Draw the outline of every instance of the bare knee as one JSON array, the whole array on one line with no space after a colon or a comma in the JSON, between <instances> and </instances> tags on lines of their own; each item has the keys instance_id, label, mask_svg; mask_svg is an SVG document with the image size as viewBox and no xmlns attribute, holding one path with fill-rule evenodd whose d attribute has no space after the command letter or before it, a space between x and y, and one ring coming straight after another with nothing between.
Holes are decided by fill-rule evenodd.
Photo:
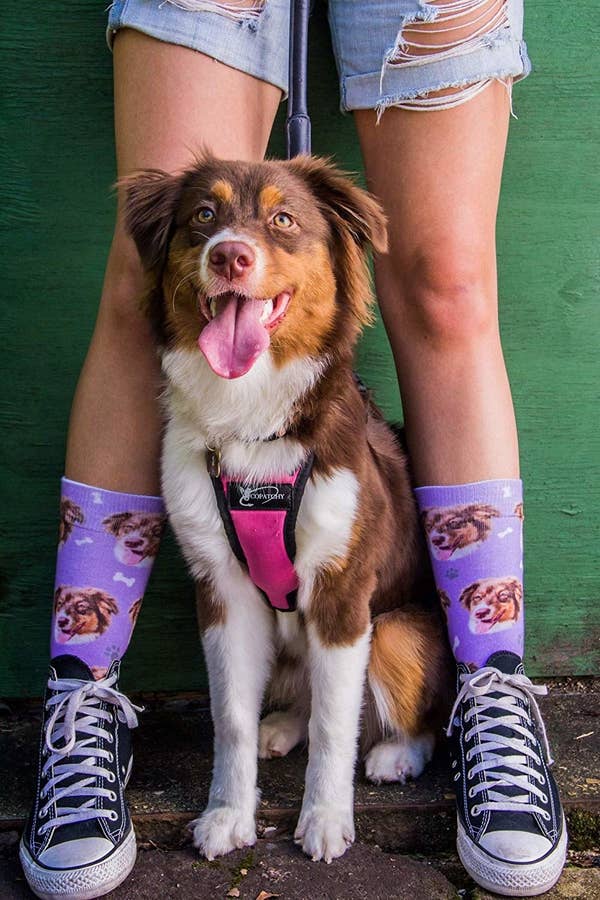
<instances>
[{"instance_id":1,"label":"bare knee","mask_svg":"<svg viewBox=\"0 0 600 900\"><path fill-rule=\"evenodd\" d=\"M498 328L495 277L495 265L485 266L481 258L471 251L420 253L406 264L392 261L381 279L380 299L387 325L412 343L424 341L443 349L449 346L457 348L496 334Z\"/></svg>"},{"instance_id":2,"label":"bare knee","mask_svg":"<svg viewBox=\"0 0 600 900\"><path fill-rule=\"evenodd\" d=\"M143 300L148 287L148 276L144 270L134 242L117 226L109 254L101 298L97 327L104 329L149 334L149 323L143 307Z\"/></svg>"}]
</instances>

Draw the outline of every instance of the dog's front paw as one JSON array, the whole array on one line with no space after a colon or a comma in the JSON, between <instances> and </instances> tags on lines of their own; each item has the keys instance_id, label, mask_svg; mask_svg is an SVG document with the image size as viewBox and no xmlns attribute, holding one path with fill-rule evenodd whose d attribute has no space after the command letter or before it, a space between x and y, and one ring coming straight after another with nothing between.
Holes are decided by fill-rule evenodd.
<instances>
[{"instance_id":1,"label":"dog's front paw","mask_svg":"<svg viewBox=\"0 0 600 900\"><path fill-rule=\"evenodd\" d=\"M266 716L260 723L259 732L259 758L264 759L284 756L298 744L306 740L306 720L300 716L287 711L275 711Z\"/></svg>"},{"instance_id":2,"label":"dog's front paw","mask_svg":"<svg viewBox=\"0 0 600 900\"><path fill-rule=\"evenodd\" d=\"M254 844L257 840L256 835L254 814L250 814L234 807L224 807L208 808L198 819L191 822L188 827L192 831L194 844L209 861L218 856L226 854L235 849Z\"/></svg>"},{"instance_id":3,"label":"dog's front paw","mask_svg":"<svg viewBox=\"0 0 600 900\"><path fill-rule=\"evenodd\" d=\"M334 807L310 807L307 811L302 810L294 836L295 842L300 845L305 853L314 861L325 860L328 864L335 858L342 856L350 845L354 842L355 835L353 817L352 812Z\"/></svg>"}]
</instances>

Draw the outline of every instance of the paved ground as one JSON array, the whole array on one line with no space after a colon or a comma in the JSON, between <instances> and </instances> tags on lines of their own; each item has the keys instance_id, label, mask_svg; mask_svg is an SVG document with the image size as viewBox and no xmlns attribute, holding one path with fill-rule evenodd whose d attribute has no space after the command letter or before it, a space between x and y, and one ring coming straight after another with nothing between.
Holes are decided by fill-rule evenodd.
<instances>
[{"instance_id":1,"label":"paved ground","mask_svg":"<svg viewBox=\"0 0 600 900\"><path fill-rule=\"evenodd\" d=\"M254 849L232 852L227 858L209 863L198 858L192 848L177 851L141 850L134 871L121 887L107 895L108 900L206 900L214 898L239 898L243 900L372 900L471 900L487 900L493 896L477 889L466 877L455 857L427 860L387 853L376 847L358 843L343 858L329 865L311 862L289 841L260 840ZM600 867L577 868L568 867L558 885L544 897L550 900L577 898L584 900L600 900ZM25 883L13 847L0 862L0 897L4 900L33 900ZM585 861L600 866L600 859L589 856Z\"/></svg>"},{"instance_id":2,"label":"paved ground","mask_svg":"<svg viewBox=\"0 0 600 900\"><path fill-rule=\"evenodd\" d=\"M204 697L146 698L140 729L136 732L134 777L127 792L140 842L139 862L125 885L108 896L113 900L156 900L167 898L203 900L240 896L241 900L269 900L269 894L285 900L394 900L432 900L461 897L465 900L486 900L490 896L474 887L453 854L455 834L453 801L442 750L418 782L402 785L373 786L358 775L356 797L357 844L342 859L330 865L312 863L292 844L291 835L299 807L306 756L303 750L294 751L285 759L259 764L262 795L258 818L262 839L252 852L239 852L213 864L201 860L189 845L185 825L205 803L211 764L211 727ZM572 864L548 898L600 900L600 682L570 680L553 686L550 696L542 703L556 761L555 770L569 818ZM37 705L23 703L0 707L0 900L21 900L32 897L23 881L16 857L16 841L30 802L39 723Z\"/></svg>"}]
</instances>

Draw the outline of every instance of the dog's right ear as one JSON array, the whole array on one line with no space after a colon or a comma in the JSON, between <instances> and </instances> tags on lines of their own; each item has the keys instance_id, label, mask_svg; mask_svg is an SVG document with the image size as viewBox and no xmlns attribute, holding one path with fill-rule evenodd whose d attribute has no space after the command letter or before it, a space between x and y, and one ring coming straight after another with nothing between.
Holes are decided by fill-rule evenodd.
<instances>
[{"instance_id":1,"label":"dog's right ear","mask_svg":"<svg viewBox=\"0 0 600 900\"><path fill-rule=\"evenodd\" d=\"M459 599L459 603L467 609L470 609L473 599L475 595L480 588L480 582L476 581L464 589L461 594Z\"/></svg>"},{"instance_id":2,"label":"dog's right ear","mask_svg":"<svg viewBox=\"0 0 600 900\"><path fill-rule=\"evenodd\" d=\"M183 176L170 175L162 170L150 169L122 178L117 183L117 187L124 191L125 196L124 205L126 229L135 242L144 267L150 271L162 268L164 264L172 231L177 204L183 184Z\"/></svg>"}]
</instances>

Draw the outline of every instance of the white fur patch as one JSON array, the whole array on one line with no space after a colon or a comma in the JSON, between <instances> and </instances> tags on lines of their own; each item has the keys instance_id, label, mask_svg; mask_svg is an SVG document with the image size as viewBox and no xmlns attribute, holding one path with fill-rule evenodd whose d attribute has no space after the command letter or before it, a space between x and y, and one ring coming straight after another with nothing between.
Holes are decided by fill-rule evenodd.
<instances>
[{"instance_id":1,"label":"white fur patch","mask_svg":"<svg viewBox=\"0 0 600 900\"><path fill-rule=\"evenodd\" d=\"M228 228L220 230L211 237L203 247L198 260L198 268L202 284L207 285L214 279L214 274L209 267L209 255L213 248L221 242L242 242L251 248L255 255L255 259L251 277L246 283L250 292L255 290L254 286L259 284L264 276L265 266L264 252L260 243L254 238L247 234L236 232Z\"/></svg>"},{"instance_id":2,"label":"white fur patch","mask_svg":"<svg viewBox=\"0 0 600 900\"><path fill-rule=\"evenodd\" d=\"M317 476L308 481L296 523L296 569L300 580L299 603L300 608L308 608L314 579L317 571L336 559L342 559L347 555L358 502L359 484L351 470L340 468L331 477Z\"/></svg>"},{"instance_id":3,"label":"white fur patch","mask_svg":"<svg viewBox=\"0 0 600 900\"><path fill-rule=\"evenodd\" d=\"M175 350L165 352L162 359L163 369L170 383L164 395L169 418L176 418L188 424L186 441L191 450L204 452L206 444L223 449L223 465L229 474L251 481L278 474L289 474L299 467L305 455L301 445L290 437L264 443L265 439L287 427L293 405L314 386L327 364L325 359L296 359L279 368L275 366L269 352L263 354L248 373L239 378L230 380L219 377L210 368L201 351Z\"/></svg>"},{"instance_id":4,"label":"white fur patch","mask_svg":"<svg viewBox=\"0 0 600 900\"><path fill-rule=\"evenodd\" d=\"M436 739L429 732L413 738L405 737L396 740L382 742L374 746L366 757L365 764L365 773L368 779L376 783L385 782L396 782L405 783L407 779L413 779L419 776L432 757Z\"/></svg>"},{"instance_id":5,"label":"white fur patch","mask_svg":"<svg viewBox=\"0 0 600 900\"><path fill-rule=\"evenodd\" d=\"M295 837L305 851L313 860L324 859L328 862L342 855L354 839L353 810L353 780L359 730L359 721L370 642L370 629L351 646L326 647L322 644L313 625L307 625L312 691L312 707L309 728L309 756L303 802Z\"/></svg>"}]
</instances>

